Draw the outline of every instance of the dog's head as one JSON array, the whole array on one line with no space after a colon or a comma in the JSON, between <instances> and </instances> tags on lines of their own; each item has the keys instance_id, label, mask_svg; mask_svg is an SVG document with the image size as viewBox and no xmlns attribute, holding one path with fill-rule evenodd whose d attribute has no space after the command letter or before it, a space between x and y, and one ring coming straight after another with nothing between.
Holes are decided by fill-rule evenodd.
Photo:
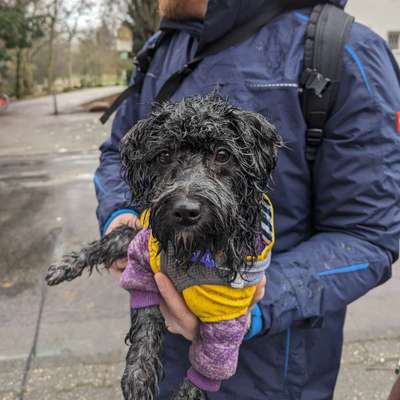
<instances>
[{"instance_id":1,"label":"dog's head","mask_svg":"<svg viewBox=\"0 0 400 400\"><path fill-rule=\"evenodd\" d=\"M256 238L260 231L260 204L277 159L277 150L282 142L274 127L261 115L236 108L219 96L212 95L205 97L189 97L177 104L165 103L155 109L147 119L138 122L123 140L121 150L125 178L132 192L133 204L137 209L151 208L150 224L154 234L164 250L169 242L174 243L177 259L185 262L191 261L194 253L201 254L210 250L214 255L223 250L227 265L235 270L241 267L245 256L256 254Z\"/></svg>"}]
</instances>

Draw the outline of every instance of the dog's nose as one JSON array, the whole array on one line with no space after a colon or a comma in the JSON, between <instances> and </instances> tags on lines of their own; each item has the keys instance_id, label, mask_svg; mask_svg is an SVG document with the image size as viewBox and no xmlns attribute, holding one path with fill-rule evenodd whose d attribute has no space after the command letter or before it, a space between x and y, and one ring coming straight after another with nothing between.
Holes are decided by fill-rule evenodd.
<instances>
[{"instance_id":1,"label":"dog's nose","mask_svg":"<svg viewBox=\"0 0 400 400\"><path fill-rule=\"evenodd\" d=\"M177 201L174 206L172 212L174 218L176 222L182 225L186 225L187 226L195 224L200 218L201 214L201 207L200 203L194 200L184 199Z\"/></svg>"}]
</instances>

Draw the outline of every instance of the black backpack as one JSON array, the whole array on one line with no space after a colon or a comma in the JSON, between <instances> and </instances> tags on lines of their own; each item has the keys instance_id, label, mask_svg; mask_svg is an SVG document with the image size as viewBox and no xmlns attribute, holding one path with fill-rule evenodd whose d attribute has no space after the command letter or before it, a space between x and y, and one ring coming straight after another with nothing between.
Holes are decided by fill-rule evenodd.
<instances>
[{"instance_id":1,"label":"black backpack","mask_svg":"<svg viewBox=\"0 0 400 400\"><path fill-rule=\"evenodd\" d=\"M344 46L353 24L354 18L345 13L342 9L330 4L314 6L307 26L304 47L304 61L302 73L299 79L301 91L301 102L305 120L307 124L306 143L306 157L310 164L315 160L318 148L323 138L323 129L335 102L340 78ZM242 42L254 34L272 19L288 9L271 2L266 5L266 10L246 24L232 30L216 41L208 45L180 70L169 77L155 98L155 102L159 103L169 99L179 87L185 78L190 75L200 62L206 57L217 53L227 48ZM140 78L123 92L119 96L110 107L102 116L100 120L104 124L124 100L134 92L140 92L144 77L149 67L156 50L171 32L163 30L152 45L138 53L135 63L140 72Z\"/></svg>"}]
</instances>

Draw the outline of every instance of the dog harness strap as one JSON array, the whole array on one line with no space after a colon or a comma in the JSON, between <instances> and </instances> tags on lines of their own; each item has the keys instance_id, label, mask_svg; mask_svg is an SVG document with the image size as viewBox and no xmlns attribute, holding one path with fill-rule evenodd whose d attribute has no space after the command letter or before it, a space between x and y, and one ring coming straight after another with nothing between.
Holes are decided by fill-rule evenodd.
<instances>
[{"instance_id":1,"label":"dog harness strap","mask_svg":"<svg viewBox=\"0 0 400 400\"><path fill-rule=\"evenodd\" d=\"M243 42L259 31L262 27L284 11L286 9L281 4L274 2L266 2L266 7L265 11L259 14L256 18L241 26L233 29L219 39L207 45L202 51L195 55L194 59L187 64L180 70L169 77L160 90L154 101L155 105L161 103L169 99L176 91L180 86L184 79L193 72L193 71L203 59L209 56L214 55L230 47L234 46Z\"/></svg>"}]
</instances>

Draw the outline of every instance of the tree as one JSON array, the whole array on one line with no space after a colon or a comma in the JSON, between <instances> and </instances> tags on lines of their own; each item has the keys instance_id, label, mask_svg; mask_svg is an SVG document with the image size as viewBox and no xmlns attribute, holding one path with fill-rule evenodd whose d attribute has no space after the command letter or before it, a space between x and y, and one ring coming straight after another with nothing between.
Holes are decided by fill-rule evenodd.
<instances>
[{"instance_id":1,"label":"tree","mask_svg":"<svg viewBox=\"0 0 400 400\"><path fill-rule=\"evenodd\" d=\"M128 17L126 21L132 32L133 40L133 53L136 54L143 46L146 40L157 30L159 25L158 2L157 0L130 0L128 3L128 7L127 11Z\"/></svg>"},{"instance_id":2,"label":"tree","mask_svg":"<svg viewBox=\"0 0 400 400\"><path fill-rule=\"evenodd\" d=\"M113 11L112 15L117 15L119 18L121 23L125 23L131 30L133 39L133 47L132 51L134 55L142 48L145 42L153 33L157 31L159 25L158 2L157 0L107 0L109 9Z\"/></svg>"},{"instance_id":3,"label":"tree","mask_svg":"<svg viewBox=\"0 0 400 400\"><path fill-rule=\"evenodd\" d=\"M89 11L95 6L95 2L92 0L77 0L68 2L62 6L62 16L63 29L65 33L67 44L67 63L68 77L69 87L72 87L73 64L72 49L74 39L76 38L79 32L79 23L82 17L88 14Z\"/></svg>"},{"instance_id":4,"label":"tree","mask_svg":"<svg viewBox=\"0 0 400 400\"><path fill-rule=\"evenodd\" d=\"M3 43L3 47L0 51L0 61L10 60L11 56L8 50L15 49L16 55L15 94L19 99L23 93L23 72L24 50L31 47L34 40L44 35L45 15L35 15L33 11L36 10L37 1L25 0L15 0L17 1L0 2L0 39Z\"/></svg>"},{"instance_id":5,"label":"tree","mask_svg":"<svg viewBox=\"0 0 400 400\"><path fill-rule=\"evenodd\" d=\"M88 29L81 34L79 38L79 47L75 50L74 55L76 60L75 65L75 70L81 77L81 86L95 86L110 83L110 76L113 83L117 83L123 72L128 66L130 62L120 59L116 46L116 41L115 34L104 21L96 30Z\"/></svg>"}]
</instances>

